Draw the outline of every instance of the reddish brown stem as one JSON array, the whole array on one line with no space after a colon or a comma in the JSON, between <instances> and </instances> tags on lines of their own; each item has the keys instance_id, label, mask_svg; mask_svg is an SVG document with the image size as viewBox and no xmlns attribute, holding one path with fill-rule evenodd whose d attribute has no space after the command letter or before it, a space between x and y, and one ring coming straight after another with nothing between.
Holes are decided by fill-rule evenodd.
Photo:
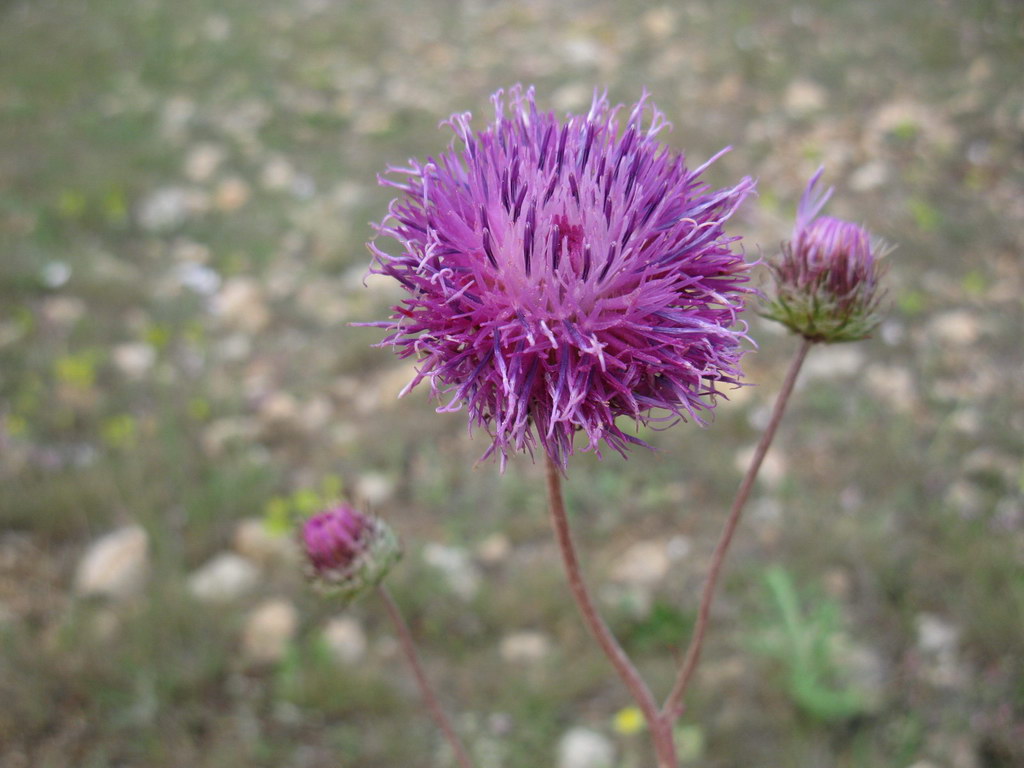
<instances>
[{"instance_id":1,"label":"reddish brown stem","mask_svg":"<svg viewBox=\"0 0 1024 768\"><path fill-rule=\"evenodd\" d=\"M388 590L382 585L378 587L378 592L385 605L399 638L402 649L411 667L424 701L430 714L442 732L452 749L456 759L461 768L473 768L469 756L452 726L429 682L421 665L411 633L396 603Z\"/></svg>"},{"instance_id":2,"label":"reddish brown stem","mask_svg":"<svg viewBox=\"0 0 1024 768\"><path fill-rule=\"evenodd\" d=\"M669 722L673 722L682 714L684 695L698 664L710 616L710 610L719 574L740 519L743 508L749 496L761 466L775 435L802 365L813 342L804 339L794 357L775 403L770 420L760 440L731 507L729 515L713 555L706 582L702 593L699 610L692 637L673 687L660 712Z\"/></svg>"},{"instance_id":3,"label":"reddish brown stem","mask_svg":"<svg viewBox=\"0 0 1024 768\"><path fill-rule=\"evenodd\" d=\"M626 686L647 721L660 768L676 768L677 764L671 722L662 717L653 696L637 670L603 619L586 585L574 545L562 495L560 470L550 457L546 457L547 485L550 514L555 535L572 595L587 626L600 647Z\"/></svg>"}]
</instances>

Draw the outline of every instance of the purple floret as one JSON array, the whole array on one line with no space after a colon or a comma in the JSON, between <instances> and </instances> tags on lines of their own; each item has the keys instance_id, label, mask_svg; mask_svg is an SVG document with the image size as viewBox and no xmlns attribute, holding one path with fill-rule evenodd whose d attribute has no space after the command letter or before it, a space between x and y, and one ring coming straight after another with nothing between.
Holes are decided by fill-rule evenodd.
<instances>
[{"instance_id":1,"label":"purple floret","mask_svg":"<svg viewBox=\"0 0 1024 768\"><path fill-rule=\"evenodd\" d=\"M332 509L316 514L305 522L302 529L302 540L309 561L318 572L343 569L350 565L365 548L365 534L368 527L366 517L348 505L344 504Z\"/></svg>"},{"instance_id":2,"label":"purple floret","mask_svg":"<svg viewBox=\"0 0 1024 768\"><path fill-rule=\"evenodd\" d=\"M493 96L496 119L482 131L472 132L469 113L453 115L447 122L457 137L450 148L436 157L390 170L383 183L402 192L376 230L399 244L395 256L372 241L373 271L394 277L409 292L389 321L371 324L390 330L383 343L418 361L418 372L407 389L427 378L443 413L467 407L471 424L482 426L494 440L486 454L531 451L537 442L563 468L579 433L585 435L585 449L597 450L602 442L623 454L630 444L644 444L618 427L615 418L625 416L644 424L653 420L691 417L700 422L723 384L739 384L744 326L736 320L749 293L749 265L724 232L724 224L755 186L747 177L734 187L713 191L699 178L707 164L693 171L656 137L669 124L644 93L621 128L618 108L596 93L589 114L560 119L537 110L532 89L510 89L508 111L502 90Z\"/></svg>"}]
</instances>

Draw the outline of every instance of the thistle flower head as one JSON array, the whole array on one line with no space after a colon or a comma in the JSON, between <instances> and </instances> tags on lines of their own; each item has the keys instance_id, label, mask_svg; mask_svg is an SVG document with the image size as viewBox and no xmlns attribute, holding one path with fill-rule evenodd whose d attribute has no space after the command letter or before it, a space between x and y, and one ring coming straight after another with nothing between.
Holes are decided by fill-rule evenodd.
<instances>
[{"instance_id":1,"label":"thistle flower head","mask_svg":"<svg viewBox=\"0 0 1024 768\"><path fill-rule=\"evenodd\" d=\"M363 514L347 504L342 504L331 509L318 513L305 522L301 530L301 540L310 565L310 575L318 586L338 595L345 601L352 599L380 582L401 555L396 537L389 527L378 518Z\"/></svg>"},{"instance_id":2,"label":"thistle flower head","mask_svg":"<svg viewBox=\"0 0 1024 768\"><path fill-rule=\"evenodd\" d=\"M874 239L866 229L854 223L818 214L833 193L832 187L820 193L814 190L824 170L820 168L809 181L799 204L792 239L783 244L781 258L771 266L775 283L775 295L768 300L764 314L812 341L829 343L860 340L867 337L880 321L878 310L883 293L880 289L880 280L885 270L879 260L890 250L882 241Z\"/></svg>"},{"instance_id":3,"label":"thistle flower head","mask_svg":"<svg viewBox=\"0 0 1024 768\"><path fill-rule=\"evenodd\" d=\"M602 442L623 454L630 444L644 444L615 424L619 415L647 424L655 408L669 412L659 418L695 417L711 408L722 384L738 384L743 328L735 328L748 292L749 266L724 231L725 222L755 186L749 177L726 189L712 190L699 178L707 164L692 171L656 137L669 124L644 94L623 120L604 95L596 94L588 114L559 118L537 110L533 90L517 87L494 95L495 119L481 131L472 131L468 112L446 120L456 136L451 146L434 158L390 170L383 182L401 192L377 232L397 244L392 254L377 241L369 244L375 260L370 270L396 278L409 293L388 321L372 324L390 331L382 343L418 361L417 374L407 389L427 378L443 412L467 408L471 423L485 428L493 440L486 454L532 450L537 443L562 467L582 435L585 449L598 450Z\"/></svg>"}]
</instances>

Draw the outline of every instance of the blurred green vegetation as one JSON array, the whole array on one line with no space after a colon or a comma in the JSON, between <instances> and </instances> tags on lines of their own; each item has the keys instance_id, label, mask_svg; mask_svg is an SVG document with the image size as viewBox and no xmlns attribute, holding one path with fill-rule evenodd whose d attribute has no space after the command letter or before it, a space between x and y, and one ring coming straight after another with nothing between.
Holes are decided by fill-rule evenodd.
<instances>
[{"instance_id":1,"label":"blurred green vegetation","mask_svg":"<svg viewBox=\"0 0 1024 768\"><path fill-rule=\"evenodd\" d=\"M785 670L787 691L797 705L809 715L822 721L844 720L866 712L870 706L867 694L859 690L852 670L844 670L837 656L840 652L840 606L832 600L823 600L811 611L805 612L792 578L781 566L773 566L765 572L765 582L770 623L756 640L755 646L760 652L778 659Z\"/></svg>"}]
</instances>

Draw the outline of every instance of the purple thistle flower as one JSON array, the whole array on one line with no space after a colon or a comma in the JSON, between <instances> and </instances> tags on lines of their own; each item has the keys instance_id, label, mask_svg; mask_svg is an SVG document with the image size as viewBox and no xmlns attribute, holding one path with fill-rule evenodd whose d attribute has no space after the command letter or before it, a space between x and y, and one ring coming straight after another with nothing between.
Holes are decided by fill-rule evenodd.
<instances>
[{"instance_id":1,"label":"purple thistle flower","mask_svg":"<svg viewBox=\"0 0 1024 768\"><path fill-rule=\"evenodd\" d=\"M342 504L331 509L321 512L306 520L301 529L300 537L310 565L311 575L320 586L338 594L347 601L380 582L400 555L398 543L392 531L380 519L361 513L349 505Z\"/></svg>"},{"instance_id":2,"label":"purple thistle flower","mask_svg":"<svg viewBox=\"0 0 1024 768\"><path fill-rule=\"evenodd\" d=\"M492 97L496 119L483 130L473 133L468 112L446 120L457 140L439 156L394 169L380 182L401 191L377 232L398 242L397 256L370 242L375 272L395 277L409 293L388 322L370 323L391 332L382 342L419 361L418 372L406 391L427 377L435 398L448 398L439 413L467 407L471 423L484 427L494 440L485 455L531 450L537 442L563 468L578 432L586 433L586 449L598 450L601 440L624 455L629 444L644 444L615 425L619 415L650 423L653 408L699 421L724 384L739 384L744 327L733 329L748 293L749 266L724 233L724 224L755 186L749 177L730 188L711 191L699 176L712 160L694 171L656 138L669 124L644 93L621 127L618 108L597 93L587 115L570 115L563 121L536 108L533 89L510 89L510 112L500 90Z\"/></svg>"},{"instance_id":3,"label":"purple thistle flower","mask_svg":"<svg viewBox=\"0 0 1024 768\"><path fill-rule=\"evenodd\" d=\"M355 559L361 550L363 540L369 528L369 520L349 505L343 504L335 508L317 514L307 520L302 529L302 537L306 552L312 565L318 570L341 569L348 567Z\"/></svg>"},{"instance_id":4,"label":"purple thistle flower","mask_svg":"<svg viewBox=\"0 0 1024 768\"><path fill-rule=\"evenodd\" d=\"M817 194L814 189L824 171L822 166L811 178L799 202L792 239L782 245L782 257L772 266L777 294L769 300L765 314L811 341L832 343L865 339L879 322L878 310L883 294L880 290L880 279L884 273L884 266L878 261L891 249L881 241L873 239L867 229L848 221L818 215L833 193L833 187Z\"/></svg>"}]
</instances>

